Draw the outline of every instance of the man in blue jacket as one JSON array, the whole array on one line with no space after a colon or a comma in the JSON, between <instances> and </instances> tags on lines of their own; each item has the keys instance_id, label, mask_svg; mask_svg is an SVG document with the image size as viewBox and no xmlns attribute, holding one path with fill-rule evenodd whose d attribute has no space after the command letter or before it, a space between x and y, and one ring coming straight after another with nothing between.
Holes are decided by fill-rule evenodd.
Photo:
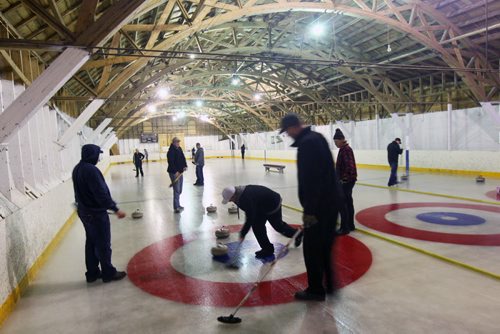
<instances>
[{"instance_id":1,"label":"man in blue jacket","mask_svg":"<svg viewBox=\"0 0 500 334\"><path fill-rule=\"evenodd\" d=\"M104 283L123 279L127 274L122 271L117 271L111 262L111 240L110 221L107 210L113 210L119 219L123 218L127 215L118 208L111 197L109 189L100 170L96 166L99 159L99 155L102 151L98 145L88 144L82 147L81 156L81 160L75 167L72 174L77 210L78 215L84 226L86 234L85 255L86 269L87 267L86 278L88 283L94 282L101 277Z\"/></svg>"},{"instance_id":2,"label":"man in blue jacket","mask_svg":"<svg viewBox=\"0 0 500 334\"><path fill-rule=\"evenodd\" d=\"M196 176L197 178L195 183L193 184L196 186L203 186L204 184L204 180L203 169L205 161L204 158L204 149L202 148L200 143L196 143L196 148L197 148L194 159L193 163L196 165Z\"/></svg>"},{"instance_id":3,"label":"man in blue jacket","mask_svg":"<svg viewBox=\"0 0 500 334\"><path fill-rule=\"evenodd\" d=\"M319 133L312 131L310 127L304 126L296 114L288 114L281 121L281 133L285 132L296 141L291 145L297 148L298 196L303 209L303 250L308 280L307 290L295 292L295 299L321 301L325 300L325 293L333 293L335 288L331 254L334 241L335 229L338 214L339 196L337 189L335 167L331 150L325 138Z\"/></svg>"}]
</instances>

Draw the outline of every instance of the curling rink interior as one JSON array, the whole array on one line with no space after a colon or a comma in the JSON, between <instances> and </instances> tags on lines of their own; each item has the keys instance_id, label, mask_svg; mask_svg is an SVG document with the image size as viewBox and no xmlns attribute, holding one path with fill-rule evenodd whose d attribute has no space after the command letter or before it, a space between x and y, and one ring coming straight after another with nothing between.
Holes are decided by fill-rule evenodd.
<instances>
[{"instance_id":1,"label":"curling rink interior","mask_svg":"<svg viewBox=\"0 0 500 334\"><path fill-rule=\"evenodd\" d=\"M4 333L437 333L500 333L500 283L491 276L500 275L498 256L500 247L500 200L488 193L499 183L499 179L487 178L486 184L477 184L472 176L457 176L414 172L408 181L395 188L385 188L389 174L388 170L358 169L358 182L353 193L358 231L336 238L334 258L339 290L324 302L302 302L293 300L293 293L306 287L302 247L289 249L237 315L243 319L241 324L231 325L219 323L216 317L230 314L263 269L263 263L253 256L259 248L250 230L242 250L242 265L239 270L227 269L224 263L213 259L210 250L217 242L213 232L222 225L230 226L231 236L221 241L234 246L244 217L228 213L228 207L221 204L221 191L227 185L263 184L280 193L287 208L283 208L284 220L290 224L301 224L301 214L291 208L299 208L295 163L287 163L284 174L265 172L261 160L207 159L205 170L205 187L194 187L194 169L191 164L185 175L181 203L186 209L180 214L173 214L171 190L165 162L144 163L144 177L135 178L132 164L112 165L105 175L113 197L128 216L120 221L111 215L113 262L118 270L127 270L128 278L111 284L85 282L84 244L85 236L82 224L77 219L0 330ZM288 241L277 233L267 224L268 234L278 251ZM137 209L144 211L143 219L132 219L129 215ZM217 212L209 215L204 208L212 204L217 205ZM445 257L448 262L435 257Z\"/></svg>"}]
</instances>

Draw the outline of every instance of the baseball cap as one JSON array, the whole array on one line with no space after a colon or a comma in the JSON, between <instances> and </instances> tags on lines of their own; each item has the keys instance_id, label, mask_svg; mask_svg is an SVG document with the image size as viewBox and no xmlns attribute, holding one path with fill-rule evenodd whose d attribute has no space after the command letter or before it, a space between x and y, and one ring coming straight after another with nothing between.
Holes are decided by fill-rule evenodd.
<instances>
[{"instance_id":1,"label":"baseball cap","mask_svg":"<svg viewBox=\"0 0 500 334\"><path fill-rule=\"evenodd\" d=\"M291 113L284 116L281 121L281 125L280 134L286 131L289 127L296 126L301 124L301 122L297 114L293 113Z\"/></svg>"},{"instance_id":2,"label":"baseball cap","mask_svg":"<svg viewBox=\"0 0 500 334\"><path fill-rule=\"evenodd\" d=\"M236 191L235 187L234 186L230 186L223 189L222 193L223 201L222 199L222 204L227 204L234 195Z\"/></svg>"}]
</instances>

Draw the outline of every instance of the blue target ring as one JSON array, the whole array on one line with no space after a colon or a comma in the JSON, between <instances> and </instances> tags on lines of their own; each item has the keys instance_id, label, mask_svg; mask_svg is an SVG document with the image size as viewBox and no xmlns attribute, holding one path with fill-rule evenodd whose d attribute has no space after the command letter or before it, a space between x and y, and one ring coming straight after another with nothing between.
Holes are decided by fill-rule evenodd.
<instances>
[{"instance_id":1,"label":"blue target ring","mask_svg":"<svg viewBox=\"0 0 500 334\"><path fill-rule=\"evenodd\" d=\"M423 222L442 225L455 226L464 226L479 225L485 223L486 221L484 218L477 216L469 214L460 213L452 212L430 212L426 213L419 214L415 217Z\"/></svg>"}]
</instances>

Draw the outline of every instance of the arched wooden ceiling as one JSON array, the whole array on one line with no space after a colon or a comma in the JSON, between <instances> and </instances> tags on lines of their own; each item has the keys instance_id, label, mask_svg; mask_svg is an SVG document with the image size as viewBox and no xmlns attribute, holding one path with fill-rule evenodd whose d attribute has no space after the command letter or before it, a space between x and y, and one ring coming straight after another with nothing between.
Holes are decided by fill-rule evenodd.
<instances>
[{"instance_id":1,"label":"arched wooden ceiling","mask_svg":"<svg viewBox=\"0 0 500 334\"><path fill-rule=\"evenodd\" d=\"M280 117L286 112L295 111L318 123L336 119L367 117L372 110L381 115L401 111L422 111L433 101L422 101L422 91L445 90L457 90L473 103L499 98L500 2L493 0L353 0L304 1L263 0L152 0L144 2L139 13L99 48L91 48L93 56L56 96L55 101L89 101L95 98L106 98L106 103L94 117L94 121L113 116L113 125L119 134L145 119L159 116L147 112L147 104L158 104L160 113L171 114L182 108L192 115L207 115L218 128L225 133L276 128ZM8 57L7 49L32 48L40 62L50 64L65 46L74 46L87 24L101 16L117 1L107 0L7 0L2 2L0 21L7 31L0 43L3 57ZM170 95L164 102L156 97L156 89L162 86L169 87ZM324 36L314 37L310 30L316 24L324 24ZM230 79L235 76L241 81L234 86ZM204 100L203 108L195 105L196 100ZM258 92L263 100L257 101L252 97Z\"/></svg>"}]
</instances>

